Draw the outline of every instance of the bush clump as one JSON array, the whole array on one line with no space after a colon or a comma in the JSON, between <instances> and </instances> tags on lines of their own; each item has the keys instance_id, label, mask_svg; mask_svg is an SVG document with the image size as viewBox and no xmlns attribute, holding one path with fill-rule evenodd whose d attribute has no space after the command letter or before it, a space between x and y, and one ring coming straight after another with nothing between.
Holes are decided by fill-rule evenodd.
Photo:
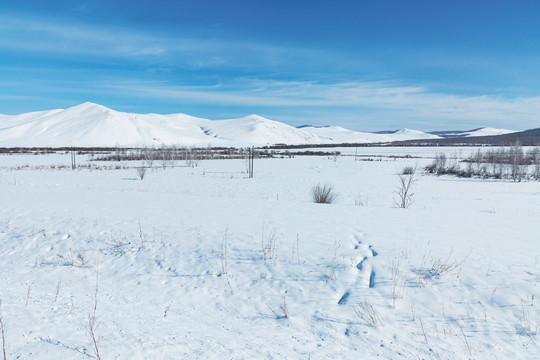
<instances>
[{"instance_id":1,"label":"bush clump","mask_svg":"<svg viewBox=\"0 0 540 360\"><path fill-rule=\"evenodd\" d=\"M324 185L318 184L312 188L311 193L313 202L316 203L331 204L335 202L337 198L337 195L334 190L333 186L326 184Z\"/></svg>"}]
</instances>

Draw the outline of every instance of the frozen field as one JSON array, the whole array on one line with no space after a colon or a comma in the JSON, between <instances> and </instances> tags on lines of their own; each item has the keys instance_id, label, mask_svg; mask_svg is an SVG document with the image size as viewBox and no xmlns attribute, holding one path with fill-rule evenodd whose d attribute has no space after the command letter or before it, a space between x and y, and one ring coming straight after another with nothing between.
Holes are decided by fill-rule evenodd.
<instances>
[{"instance_id":1,"label":"frozen field","mask_svg":"<svg viewBox=\"0 0 540 360\"><path fill-rule=\"evenodd\" d=\"M0 283L1 311L7 359L98 359L91 331L92 327L100 359L443 359L531 359L540 357L540 184L536 182L513 182L424 175L422 170L440 148L358 148L360 155L386 155L373 161L355 161L353 156L296 158L255 160L255 178L248 179L244 160L202 161L193 169L182 164L164 169L156 163L141 182L134 168L117 170L79 170L36 168L45 165L70 165L70 155L0 155ZM401 168L418 165L412 205L404 210L394 206ZM309 190L318 183L332 185L339 196L335 204L313 204ZM445 148L444 152L468 154L476 149ZM416 157L392 159L385 156L409 154Z\"/></svg>"}]
</instances>

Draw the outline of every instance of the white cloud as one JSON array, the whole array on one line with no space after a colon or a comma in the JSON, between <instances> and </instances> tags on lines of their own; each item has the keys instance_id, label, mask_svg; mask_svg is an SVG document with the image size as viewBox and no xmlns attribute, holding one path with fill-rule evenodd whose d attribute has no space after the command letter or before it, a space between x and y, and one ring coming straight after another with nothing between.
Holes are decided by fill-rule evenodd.
<instances>
[{"instance_id":1,"label":"white cloud","mask_svg":"<svg viewBox=\"0 0 540 360\"><path fill-rule=\"evenodd\" d=\"M262 107L269 109L270 115L274 114L276 119L290 119L297 122L308 122L312 119L327 122L332 118L344 126L356 122L383 122L382 128L391 123L409 127L416 123L426 128L455 127L499 126L519 129L539 127L540 97L510 97L487 95L470 96L446 94L421 86L398 85L394 82L378 82L360 81L325 83L314 81L283 81L247 78L225 79L234 76L227 72L221 83L211 86L183 86L136 80L137 75L126 66L123 77L109 76L105 70L100 76L95 76L100 70L85 73L71 83L68 77L56 79L54 85L47 80L41 85L33 78L32 88L55 88L59 91L92 94L108 92L115 96L135 96L178 104L192 103L230 107L252 108L255 113ZM234 39L204 39L191 36L173 36L111 26L106 27L86 24L62 23L24 17L9 16L0 14L0 49L26 51L36 54L56 54L65 57L76 56L93 57L99 61L118 59L143 64L147 74L175 72L182 67L205 69L238 68L237 73L262 72L269 76L274 73L301 71L303 79L311 75L303 67L313 66L322 69L328 68L327 78L331 77L333 68L353 60L338 54L311 49L264 44ZM62 69L62 72L76 72L80 70ZM321 79L321 72L312 78Z\"/></svg>"},{"instance_id":2,"label":"white cloud","mask_svg":"<svg viewBox=\"0 0 540 360\"><path fill-rule=\"evenodd\" d=\"M333 55L312 49L274 45L238 39L226 38L197 37L188 33L172 36L162 32L151 32L131 28L72 23L61 23L39 19L4 15L0 14L0 49L24 51L39 55L55 54L70 57L86 56L98 61L117 58L133 61L142 61L146 64L160 64L165 63L171 66L193 68L207 68L226 67L246 70L273 67L282 69L288 64L306 61L311 58L312 63L330 61Z\"/></svg>"},{"instance_id":3,"label":"white cloud","mask_svg":"<svg viewBox=\"0 0 540 360\"><path fill-rule=\"evenodd\" d=\"M430 120L437 121L459 120L463 123L475 124L485 122L509 122L518 121L522 123L522 127L539 125L540 115L540 97L516 98L506 98L499 96L460 96L431 92L424 87L395 86L382 82L363 82L328 84L304 82L292 82L243 79L226 85L205 87L171 86L160 84L128 83L112 86L115 91L124 91L138 96L175 99L200 103L245 106L265 106L295 108L313 108L326 112L325 108L334 108L341 113L376 113L380 118L385 113L397 118L422 121ZM294 110L290 110L293 118Z\"/></svg>"}]
</instances>

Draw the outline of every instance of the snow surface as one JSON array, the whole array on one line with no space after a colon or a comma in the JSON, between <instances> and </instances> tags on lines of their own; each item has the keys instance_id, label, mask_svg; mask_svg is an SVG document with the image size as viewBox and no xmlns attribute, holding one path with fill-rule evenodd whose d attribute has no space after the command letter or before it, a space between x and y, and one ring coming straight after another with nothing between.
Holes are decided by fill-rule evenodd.
<instances>
[{"instance_id":1,"label":"snow surface","mask_svg":"<svg viewBox=\"0 0 540 360\"><path fill-rule=\"evenodd\" d=\"M10 116L0 116L0 147L9 147L24 146L28 147L103 146L113 147L118 146L153 146L170 145L193 146L236 146L290 144L348 143L359 142L365 143L415 139L438 138L437 136L417 131L405 129L389 135L356 132L338 127L308 127L300 129L256 115L252 115L236 119L220 120L209 120L182 114L161 115L157 114L138 114L118 112L97 104L86 103L63 110L54 110Z\"/></svg>"},{"instance_id":2,"label":"snow surface","mask_svg":"<svg viewBox=\"0 0 540 360\"><path fill-rule=\"evenodd\" d=\"M95 307L97 344L102 359L309 359L474 359L537 359L539 354L540 202L539 184L418 175L414 188L415 203L405 210L393 206L400 168L431 163L426 148L372 148L358 150L378 161L355 161L354 156L255 160L255 177L248 180L242 160L201 161L198 167L152 168L141 182L134 169L112 170L53 170L42 165L71 163L69 154L41 155L0 155L0 269L1 310L8 358L71 359L96 358L86 324ZM340 197L334 205L315 204L310 201L310 188L317 183L331 183ZM375 325L358 304L372 310L377 317ZM422 158L390 158L412 154ZM470 149L453 149L467 156ZM27 164L31 167L18 170L14 166ZM285 301L288 317L280 310Z\"/></svg>"}]
</instances>

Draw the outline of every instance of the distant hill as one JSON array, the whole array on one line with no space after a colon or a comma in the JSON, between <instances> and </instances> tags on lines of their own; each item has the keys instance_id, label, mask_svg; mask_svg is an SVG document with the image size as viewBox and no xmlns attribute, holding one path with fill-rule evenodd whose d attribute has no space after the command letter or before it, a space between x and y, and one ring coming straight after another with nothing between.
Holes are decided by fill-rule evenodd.
<instances>
[{"instance_id":1,"label":"distant hill","mask_svg":"<svg viewBox=\"0 0 540 360\"><path fill-rule=\"evenodd\" d=\"M484 127L466 131L438 131L430 132L430 134L439 135L437 136L448 138L476 137L481 136L494 136L508 134L517 132L513 130L492 128L488 127Z\"/></svg>"},{"instance_id":2,"label":"distant hill","mask_svg":"<svg viewBox=\"0 0 540 360\"><path fill-rule=\"evenodd\" d=\"M518 143L524 146L540 146L540 128L539 128L518 132L514 132L500 135L480 136L452 137L448 137L440 139L412 140L403 141L394 143L397 145L410 145L408 146L423 145L436 146L440 145L444 146L459 145L484 145L507 146L511 146Z\"/></svg>"},{"instance_id":3,"label":"distant hill","mask_svg":"<svg viewBox=\"0 0 540 360\"><path fill-rule=\"evenodd\" d=\"M251 115L236 119L212 120L194 117L184 114L140 114L119 112L97 104L87 102L67 109L59 109L15 115L0 115L0 147L65 147L69 146L88 147L125 147L170 145L187 146L260 146L278 144L300 145L298 144L385 143L415 139L442 139L440 136L410 129L402 129L386 134L353 131L337 126L315 126L307 125L297 128L256 115Z\"/></svg>"}]
</instances>

